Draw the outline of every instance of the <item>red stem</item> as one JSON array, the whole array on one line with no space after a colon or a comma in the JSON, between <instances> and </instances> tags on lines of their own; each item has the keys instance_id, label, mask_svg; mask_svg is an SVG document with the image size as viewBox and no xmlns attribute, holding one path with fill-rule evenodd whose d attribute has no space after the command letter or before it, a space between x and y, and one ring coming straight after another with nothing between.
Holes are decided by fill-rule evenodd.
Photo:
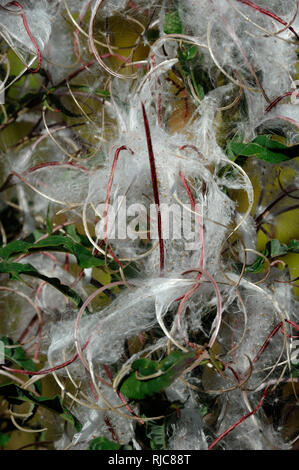
<instances>
[{"instance_id":1,"label":"red stem","mask_svg":"<svg viewBox=\"0 0 299 470\"><path fill-rule=\"evenodd\" d=\"M294 91L292 92L286 92L280 96L278 97L269 104L265 111L267 113L272 110L272 108L276 106L282 99L293 94L294 92ZM298 96L299 96L299 94L295 95Z\"/></svg>"},{"instance_id":2,"label":"red stem","mask_svg":"<svg viewBox=\"0 0 299 470\"><path fill-rule=\"evenodd\" d=\"M26 66L28 70L32 73L38 73L40 70L42 62L42 55L37 42L31 32L27 22L26 16L23 9L22 5L18 2L16 1L12 1L5 5L7 7L11 6L15 6L19 8L21 13L22 18L25 29L36 50L37 55L38 59L38 64L36 69L30 69L30 68Z\"/></svg>"},{"instance_id":3,"label":"red stem","mask_svg":"<svg viewBox=\"0 0 299 470\"><path fill-rule=\"evenodd\" d=\"M272 331L268 336L266 340L260 349L258 353L252 362L255 363L256 363L265 350L269 343L272 337L278 332L282 325L282 322L280 322Z\"/></svg>"},{"instance_id":4,"label":"red stem","mask_svg":"<svg viewBox=\"0 0 299 470\"><path fill-rule=\"evenodd\" d=\"M255 409L241 417L239 420L232 425L225 431L221 434L212 442L208 448L208 451L212 449L225 437L234 429L249 417L257 412L261 407L262 406L266 396L269 386L267 386L260 401L256 407Z\"/></svg>"},{"instance_id":5,"label":"red stem","mask_svg":"<svg viewBox=\"0 0 299 470\"><path fill-rule=\"evenodd\" d=\"M117 394L122 402L126 407L131 414L132 415L135 417L137 417L133 410L129 405L122 394L117 389ZM104 364L102 365L109 378L111 382L112 384L113 382L113 376L108 366ZM144 422L140 417L139 422L142 424L144 424Z\"/></svg>"},{"instance_id":6,"label":"red stem","mask_svg":"<svg viewBox=\"0 0 299 470\"><path fill-rule=\"evenodd\" d=\"M162 236L162 225L160 205L159 197L158 184L156 170L155 159L153 150L149 124L147 116L144 105L141 101L143 117L147 143L151 174L152 183L154 198L157 214L158 232L160 252L160 273L164 272L164 242Z\"/></svg>"},{"instance_id":7,"label":"red stem","mask_svg":"<svg viewBox=\"0 0 299 470\"><path fill-rule=\"evenodd\" d=\"M201 247L201 251L200 266L201 270L203 268L204 248L204 236L203 232L202 221L198 214L197 213L196 203L184 174L180 170L179 174L182 182L187 193L193 209L197 216L200 229L201 241L202 246ZM192 292L194 288L191 288L187 293L180 297L174 301L178 301L184 299L186 295ZM198 152L198 150L192 145L185 145L181 147L180 146L180 150L187 148L185 147L190 147ZM201 277L201 272L198 272L197 277L196 275L196 280L199 280ZM195 291L199 289L201 285L199 285L195 287ZM178 310L180 310L181 305ZM200 152L199 153L201 156Z\"/></svg>"},{"instance_id":8,"label":"red stem","mask_svg":"<svg viewBox=\"0 0 299 470\"><path fill-rule=\"evenodd\" d=\"M65 362L61 364L48 369L37 371L22 370L9 368L4 366L2 366L2 368L10 372L17 373L24 375L42 375L52 373L52 372L63 368L69 365L77 360L79 356L77 352L72 358ZM86 348L89 343L90 339L90 337L83 346L82 351Z\"/></svg>"},{"instance_id":9,"label":"red stem","mask_svg":"<svg viewBox=\"0 0 299 470\"><path fill-rule=\"evenodd\" d=\"M69 270L69 255L67 252L65 255L65 260L64 264L63 269L68 272Z\"/></svg>"},{"instance_id":10,"label":"red stem","mask_svg":"<svg viewBox=\"0 0 299 470\"><path fill-rule=\"evenodd\" d=\"M275 14L257 5L251 1L249 0L236 0L238 1L249 6L254 9L265 15L270 17L275 20L281 24L283 24L285 27L287 24L287 22L279 17ZM289 26L288 28L296 37L298 41L299 39L299 37L295 30L294 31L293 27Z\"/></svg>"},{"instance_id":11,"label":"red stem","mask_svg":"<svg viewBox=\"0 0 299 470\"><path fill-rule=\"evenodd\" d=\"M268 336L266 340L260 349L256 356L253 360L253 364L257 362L265 350L269 343L272 337L281 329L282 329L283 323L281 320L276 326ZM290 320L285 319L285 321L298 331L299 331L299 325L298 325Z\"/></svg>"},{"instance_id":12,"label":"red stem","mask_svg":"<svg viewBox=\"0 0 299 470\"><path fill-rule=\"evenodd\" d=\"M104 240L108 247L109 252L118 265L122 267L122 265L117 258L113 252L112 248L108 244L108 238L107 234L108 226L108 208L110 200L111 189L113 181L115 170L120 152L123 150L128 150L131 154L135 153L129 148L125 146L122 146L118 148L115 152L113 161L110 176L108 182L106 194L105 204L104 215L105 224L104 227Z\"/></svg>"},{"instance_id":13,"label":"red stem","mask_svg":"<svg viewBox=\"0 0 299 470\"><path fill-rule=\"evenodd\" d=\"M26 170L23 174L23 176L24 176L37 170L40 169L50 166L61 166L74 167L82 170L89 173L89 169L75 162L70 162L72 161L67 162L49 161L50 162L46 162L38 164Z\"/></svg>"},{"instance_id":14,"label":"red stem","mask_svg":"<svg viewBox=\"0 0 299 470\"><path fill-rule=\"evenodd\" d=\"M106 416L104 419L106 425L108 429L111 434L113 441L118 443L120 442L112 425L108 417Z\"/></svg>"},{"instance_id":15,"label":"red stem","mask_svg":"<svg viewBox=\"0 0 299 470\"><path fill-rule=\"evenodd\" d=\"M27 335L38 319L38 318L37 314L35 314L24 331L21 335L17 341L17 343L22 344L22 343Z\"/></svg>"},{"instance_id":16,"label":"red stem","mask_svg":"<svg viewBox=\"0 0 299 470\"><path fill-rule=\"evenodd\" d=\"M96 401L98 401L98 396L95 390L93 383L91 379L88 380L90 381L88 381L90 389L95 400Z\"/></svg>"}]
</instances>

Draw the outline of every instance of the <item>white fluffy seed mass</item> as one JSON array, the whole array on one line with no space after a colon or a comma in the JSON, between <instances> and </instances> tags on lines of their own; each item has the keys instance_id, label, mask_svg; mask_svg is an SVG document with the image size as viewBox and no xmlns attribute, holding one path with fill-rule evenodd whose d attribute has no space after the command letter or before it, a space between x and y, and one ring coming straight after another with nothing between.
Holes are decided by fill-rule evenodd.
<instances>
[{"instance_id":1,"label":"white fluffy seed mass","mask_svg":"<svg viewBox=\"0 0 299 470\"><path fill-rule=\"evenodd\" d=\"M59 235L68 235L103 262L100 269L76 264L81 252L63 253L28 253L19 263L29 263L43 276L57 279L82 297L78 308L51 284L42 286L36 281L34 297L28 285L20 283L20 292L32 297L43 318L41 352L47 359L42 369L55 369L54 377L66 400L72 403L72 411L84 427L76 432L68 425L55 440L56 449L87 449L91 440L99 436L139 450L144 433L153 449L188 450L207 450L214 440L247 414L249 415L217 443L217 449L233 450L291 449L291 442L268 417L266 408L258 407L267 386L283 384L291 365L292 327L298 320L297 303L286 270L279 269L278 255L258 251L257 218L261 213L265 236L274 237L276 216L288 209L280 183L269 189L264 180L268 174L273 181L281 171L293 178L291 189L295 195L297 160L283 161L277 171L269 161L246 162L229 153L226 141L250 142L259 135L277 134L286 145L298 144L299 111L289 94L272 105L277 98L295 89L298 41L290 28L299 31L298 5L296 1L260 0L256 3L233 0L131 1L22 1L22 9L43 59L42 66L50 90L44 99L37 140L23 149L18 148L3 150L3 179L18 188L18 203L24 214L23 236L33 233L42 218L61 224ZM159 363L173 351L205 351L205 362L193 368L189 363L162 391L165 409L147 409L141 400L128 401L118 391L134 360L147 357ZM4 41L27 63L38 54L17 6L0 2L0 32ZM12 335L16 341L30 320L27 304L21 318ZM261 256L260 271L245 268L254 264ZM266 209L276 197L281 197L273 211ZM67 232L67 220L76 224L76 230ZM267 341L280 322L281 330ZM27 120L34 125L34 108ZM88 297L99 288L97 300ZM157 421L140 420L158 415ZM96 19L92 25L90 19L96 10ZM171 17L170 31L164 31ZM93 53L95 43L100 60ZM260 10L273 12L270 16ZM122 219L125 208L127 220Z\"/></svg>"}]
</instances>

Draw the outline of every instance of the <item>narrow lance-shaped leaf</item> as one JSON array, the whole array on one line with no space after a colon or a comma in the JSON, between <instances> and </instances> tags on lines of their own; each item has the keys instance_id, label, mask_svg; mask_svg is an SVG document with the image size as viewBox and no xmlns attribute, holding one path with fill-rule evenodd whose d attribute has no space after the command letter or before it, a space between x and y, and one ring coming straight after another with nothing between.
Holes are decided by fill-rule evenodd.
<instances>
[{"instance_id":1,"label":"narrow lance-shaped leaf","mask_svg":"<svg viewBox=\"0 0 299 470\"><path fill-rule=\"evenodd\" d=\"M62 284L58 278L51 278L41 274L30 264L14 263L0 262L0 273L6 273L10 275L12 279L22 281L21 274L25 274L45 281L52 286L71 299L75 304L77 308L80 308L83 303L82 299L80 297L76 292L66 285Z\"/></svg>"},{"instance_id":2,"label":"narrow lance-shaped leaf","mask_svg":"<svg viewBox=\"0 0 299 470\"><path fill-rule=\"evenodd\" d=\"M13 340L5 336L1 336L0 340L4 345L4 351L5 359L9 362L11 362L19 367L29 371L36 371L36 367L34 362L29 358L25 352L22 347L18 346L12 348L7 346L13 346L14 344ZM33 384L38 392L41 393L42 387L41 381L38 381Z\"/></svg>"},{"instance_id":3,"label":"narrow lance-shaped leaf","mask_svg":"<svg viewBox=\"0 0 299 470\"><path fill-rule=\"evenodd\" d=\"M295 158L299 156L299 145L289 146L283 144L273 139L271 135L260 135L248 143L243 143L234 139L228 142L228 152L230 155L253 156L262 160L275 164Z\"/></svg>"},{"instance_id":4,"label":"narrow lance-shaped leaf","mask_svg":"<svg viewBox=\"0 0 299 470\"><path fill-rule=\"evenodd\" d=\"M137 399L142 399L160 392L169 387L174 380L179 377L184 370L186 368L198 358L198 353L195 351L188 353L184 353L180 351L175 351L160 362L152 361L145 358L139 359L133 362L131 366L133 371L127 379L125 379L119 391L128 398ZM156 377L150 377L156 373ZM148 380L144 379L148 376Z\"/></svg>"},{"instance_id":5,"label":"narrow lance-shaped leaf","mask_svg":"<svg viewBox=\"0 0 299 470\"><path fill-rule=\"evenodd\" d=\"M299 253L299 240L291 240L288 245L288 252L295 253Z\"/></svg>"},{"instance_id":6,"label":"narrow lance-shaped leaf","mask_svg":"<svg viewBox=\"0 0 299 470\"><path fill-rule=\"evenodd\" d=\"M4 247L0 247L0 255L5 261L21 253L28 253L45 250L50 251L58 251L67 252L73 254L76 258L79 266L83 268L87 268L99 266L104 266L104 260L96 257L86 248L79 243L75 242L70 236L56 235L52 235L35 243L30 243L25 241L19 240L12 241Z\"/></svg>"},{"instance_id":7,"label":"narrow lance-shaped leaf","mask_svg":"<svg viewBox=\"0 0 299 470\"><path fill-rule=\"evenodd\" d=\"M183 32L183 26L178 11L173 11L175 12L168 13L165 17L164 25L163 28L165 33L168 34L182 34Z\"/></svg>"},{"instance_id":8,"label":"narrow lance-shaped leaf","mask_svg":"<svg viewBox=\"0 0 299 470\"><path fill-rule=\"evenodd\" d=\"M57 395L53 397L48 397L40 396L36 395L29 391L13 383L9 383L4 385L0 386L0 396L4 397L8 402L12 404L19 405L25 402L33 403L34 405L43 407L48 409L60 415L64 419L72 424L78 432L81 431L82 427L81 423L78 420L62 403L61 397Z\"/></svg>"},{"instance_id":9,"label":"narrow lance-shaped leaf","mask_svg":"<svg viewBox=\"0 0 299 470\"><path fill-rule=\"evenodd\" d=\"M266 245L265 249L261 251L264 256L271 259L279 256L283 256L289 253L299 253L299 240L291 240L288 245L281 243L279 240L275 239L270 241ZM258 256L254 262L250 265L246 265L246 272L257 273L261 272L265 261L264 257ZM236 267L242 269L242 263L236 263Z\"/></svg>"}]
</instances>

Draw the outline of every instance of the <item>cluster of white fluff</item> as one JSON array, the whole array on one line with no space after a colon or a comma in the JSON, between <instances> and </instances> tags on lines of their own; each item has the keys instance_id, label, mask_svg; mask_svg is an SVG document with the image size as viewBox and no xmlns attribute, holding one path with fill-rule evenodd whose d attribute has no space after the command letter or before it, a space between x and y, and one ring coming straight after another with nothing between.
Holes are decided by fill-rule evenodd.
<instances>
[{"instance_id":1,"label":"cluster of white fluff","mask_svg":"<svg viewBox=\"0 0 299 470\"><path fill-rule=\"evenodd\" d=\"M290 45L287 41L294 38L287 28L276 37L275 33L283 29L283 25L272 21L273 19L239 2L230 0L207 0L203 2L188 0L180 2L182 17L191 34L195 35L198 41L206 44L210 33L210 46L213 56L207 51L203 50L208 65L213 71L216 60L226 73L231 76L234 70L233 78L243 84L248 110L248 120L239 123L240 130L246 139L252 139L256 134L256 130L261 124L267 126L269 119L275 119L277 114L288 117L296 115L296 108L290 107L293 111L288 111L288 107L274 109L269 116L265 116L265 100L261 93L250 92L246 87L256 87L255 78L250 72L249 63L257 76L259 81L270 101L281 95L292 88L296 57L296 46ZM284 19L287 23L291 21L296 11L296 3L291 0L283 2L276 1L266 2L259 2L258 6L268 9ZM292 25L296 31L298 24L298 14ZM271 37L268 32L273 33Z\"/></svg>"},{"instance_id":2,"label":"cluster of white fluff","mask_svg":"<svg viewBox=\"0 0 299 470\"><path fill-rule=\"evenodd\" d=\"M239 214L236 203L227 195L229 190L244 190L250 207L253 202L253 187L244 170L230 161L218 142L219 110L241 93L246 113L239 115L232 132L247 141L274 125L284 129L289 143L298 142L298 134L291 123L280 118L289 118L298 123L298 106L279 103L268 115L264 110L275 98L292 89L296 58L296 44L288 29L276 35L284 26L235 0L184 0L177 3L187 39L198 48L204 70L215 86L192 111L188 123L181 132L172 133L166 124L158 125L158 103L161 94L164 115L170 115L176 100L165 77L177 61L178 36L161 38L150 48L147 72L137 71L137 79L133 81L112 77L110 88L112 99L104 108L110 124L114 124L113 136L108 142L104 141L94 160L87 161L89 173L76 168L46 167L26 175L27 186L19 191L27 224L23 231L28 234L32 231L38 214L46 214L49 203L53 214L63 208L82 219L93 248L98 250L103 234L103 206L107 197L107 186L116 149L126 145L127 150L121 151L114 173L109 203L117 211L120 198L125 196L127 205L142 203L147 209L154 204L153 188L142 108L143 102L149 123L156 168L160 205L179 204L183 212L173 223L180 224L190 202L180 176L180 171L190 186L203 227L204 240L198 235L192 249L186 250L188 239L164 241L165 266L161 276L160 269L161 254L158 237L148 245L137 239L109 239L115 257L135 262L136 278L128 279L129 287L120 289L115 298L104 308L82 317L77 331L77 313L51 286L44 286L36 303L44 311L45 332L42 347L51 367L61 364L75 353L74 340L76 335L81 347L91 339L83 354L90 371L78 360L54 376L69 398L74 397L63 384L68 375L81 386L88 399L86 408L77 402L72 409L83 425L83 430L73 436L69 429L55 444L59 450L71 445L76 449L86 448L92 437L102 435L111 440L107 417L122 444L132 443L137 450L140 446L135 439L136 422L126 408L118 408L121 403L114 390L97 381L101 394L95 400L89 389L90 374L107 381L103 366L107 365L116 372L130 365L135 358L170 347L186 350L195 332L204 332L207 344L218 345L226 362L232 361L235 370L244 380L251 370L251 362L274 327L287 316L296 321L295 304L289 284L273 289L273 275L262 285L253 284L257 278L246 273L241 280L223 254L227 240L237 234L247 249L256 250L256 231L254 219L249 213ZM290 351L284 335L275 337L254 368L245 389L238 388L233 373L225 371L229 380L214 372L199 380L191 371L183 378L208 393L220 393L218 422L210 429L198 412L200 404L196 391L177 380L166 391L169 400L181 401L182 410L169 443L171 450L205 450L215 437L256 406L266 385L278 374L266 376L276 362L286 361ZM46 59L46 67L55 85L74 71L73 36L74 29L65 24L62 14L66 14L64 2L31 1L22 1L29 27ZM289 447L261 413L246 420L221 442L222 449L283 449ZM20 173L38 163L42 153L48 161L65 162L65 155L50 138L15 154L12 166L11 154L6 154L7 174L14 170ZM21 16L11 16L0 10L0 30L10 45L22 52L36 53L24 29ZM56 266L41 254L24 258L45 275L58 278L70 286L74 277L62 269L63 257L58 256ZM154 329L160 336L127 359L125 353L126 340ZM290 21L297 5L294 1L260 1L259 5ZM162 37L165 14L171 6L167 0L162 2L131 1L143 11L154 6L158 11L155 17ZM183 276L183 271L200 268L202 262L201 287L186 301L180 319L177 313L179 304L176 300L190 289L198 272ZM125 9L127 1L92 2L91 9L100 6L98 14L105 18ZM105 84L104 72L98 64L81 74L88 85L90 77ZM88 297L87 271L75 288L84 300ZM83 12L89 3L70 0L66 3L73 14ZM66 148L73 134L66 130L59 134L59 144ZM89 123L88 128L100 138L102 117L99 111L99 124ZM219 325L219 298L211 277L217 283L223 306L222 321ZM215 317L209 332L204 329L205 317L212 312ZM216 86L220 70L228 80L223 86ZM256 254L247 252L246 263L254 262ZM16 338L27 322L23 321L15 331ZM240 263L246 259L241 247L238 254ZM227 356L224 352L238 344L238 348ZM299 30L299 15L291 25ZM226 166L235 173L232 179L229 171L220 172ZM198 222L195 217L192 228L198 230ZM276 279L283 275L274 267ZM89 45L85 44L81 50L87 54ZM90 231L92 225L95 229L96 239ZM48 124L55 122L52 114ZM150 61L154 53L156 62Z\"/></svg>"},{"instance_id":3,"label":"cluster of white fluff","mask_svg":"<svg viewBox=\"0 0 299 470\"><path fill-rule=\"evenodd\" d=\"M32 32L42 52L45 48L51 35L53 22L55 17L55 11L59 3L58 1L49 2L46 0L41 0L37 3L33 0L26 0L21 3L30 30ZM8 13L5 11L0 11L0 30L9 43L16 47L20 47L25 51L32 53L36 52L32 43L23 25L22 15L16 13L21 11L17 7L8 5L7 9L10 9L12 13ZM1 0L0 6L6 7L9 2Z\"/></svg>"}]
</instances>

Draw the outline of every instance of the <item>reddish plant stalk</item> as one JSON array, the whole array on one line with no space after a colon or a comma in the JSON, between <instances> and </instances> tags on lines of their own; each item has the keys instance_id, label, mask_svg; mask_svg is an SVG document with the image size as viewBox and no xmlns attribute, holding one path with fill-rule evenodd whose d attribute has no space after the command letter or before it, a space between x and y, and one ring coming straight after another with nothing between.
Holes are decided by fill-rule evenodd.
<instances>
[{"instance_id":1,"label":"reddish plant stalk","mask_svg":"<svg viewBox=\"0 0 299 470\"><path fill-rule=\"evenodd\" d=\"M36 300L39 300L42 289L46 284L46 281L41 281L41 283L39 284L37 288L35 298L36 296Z\"/></svg>"},{"instance_id":2,"label":"reddish plant stalk","mask_svg":"<svg viewBox=\"0 0 299 470\"><path fill-rule=\"evenodd\" d=\"M186 271L182 273L183 275L188 274L192 272L199 272L204 275L209 279L213 286L217 297L217 324L216 324L214 332L208 344L208 348L212 348L215 342L221 325L222 315L222 300L220 291L217 283L213 276L208 272L203 269L198 268L194 268Z\"/></svg>"},{"instance_id":3,"label":"reddish plant stalk","mask_svg":"<svg viewBox=\"0 0 299 470\"><path fill-rule=\"evenodd\" d=\"M25 176L28 174L40 169L51 166L55 166L72 167L82 170L85 172L89 172L89 169L80 164L71 161L67 162L63 162L51 161L50 162L46 162L38 164L24 171L23 176Z\"/></svg>"},{"instance_id":4,"label":"reddish plant stalk","mask_svg":"<svg viewBox=\"0 0 299 470\"><path fill-rule=\"evenodd\" d=\"M196 203L188 183L182 171L180 171L179 174L182 182L187 193L192 206L193 211L196 213L197 218L200 229L201 246L200 265L200 269L204 268L203 267L204 255L204 233L203 229L202 220L200 216L199 215L198 216ZM201 273L199 272L196 278L197 280L201 278Z\"/></svg>"},{"instance_id":5,"label":"reddish plant stalk","mask_svg":"<svg viewBox=\"0 0 299 470\"><path fill-rule=\"evenodd\" d=\"M204 159L204 156L203 155L195 145L187 144L186 144L182 146L178 149L181 150L190 149L195 151L196 153L197 151L198 156L203 159Z\"/></svg>"},{"instance_id":6,"label":"reddish plant stalk","mask_svg":"<svg viewBox=\"0 0 299 470\"><path fill-rule=\"evenodd\" d=\"M108 429L111 434L113 441L117 442L118 443L120 442L112 425L108 417L106 416L104 419L106 425Z\"/></svg>"},{"instance_id":7,"label":"reddish plant stalk","mask_svg":"<svg viewBox=\"0 0 299 470\"><path fill-rule=\"evenodd\" d=\"M298 325L290 320L286 320L287 324L288 323L294 328L298 331L299 331L299 325ZM294 339L298 338L298 336L294 336L287 334L288 337L292 339ZM285 334L284 330L281 326L280 332L281 330L282 334Z\"/></svg>"},{"instance_id":8,"label":"reddish plant stalk","mask_svg":"<svg viewBox=\"0 0 299 470\"><path fill-rule=\"evenodd\" d=\"M263 95L266 101L269 103L270 101L258 77L247 56L238 37L228 21L225 15L221 14L220 10L219 13L222 19L226 26L226 28L232 38L236 44L251 74L254 78L256 83ZM213 0L211 0L212 2L213 4Z\"/></svg>"},{"instance_id":9,"label":"reddish plant stalk","mask_svg":"<svg viewBox=\"0 0 299 470\"><path fill-rule=\"evenodd\" d=\"M53 260L54 267L53 265L52 271L55 269L57 261L56 257L48 252L42 251L39 253L42 254L46 256L51 259L52 262ZM18 262L22 259L27 257L31 255L33 253L24 253L18 257L14 260L14 262ZM37 295L39 298L40 293L38 288L36 296ZM47 283L44 280L41 284L42 286ZM38 241L34 242L37 243L37 242ZM47 237L49 236L48 234Z\"/></svg>"},{"instance_id":10,"label":"reddish plant stalk","mask_svg":"<svg viewBox=\"0 0 299 470\"><path fill-rule=\"evenodd\" d=\"M119 390L117 390L117 394L122 402L131 414L133 416L137 418L140 424L144 425L144 421L136 415L134 411L127 402L124 396L123 396Z\"/></svg>"},{"instance_id":11,"label":"reddish plant stalk","mask_svg":"<svg viewBox=\"0 0 299 470\"><path fill-rule=\"evenodd\" d=\"M236 0L239 1L241 3L245 4L254 9L265 15L270 17L281 24L283 24L285 27L288 23L287 22L279 17L275 14L257 5L251 1L249 0ZM289 26L288 28L296 37L298 41L299 39L299 37L295 30L294 30L292 26Z\"/></svg>"},{"instance_id":12,"label":"reddish plant stalk","mask_svg":"<svg viewBox=\"0 0 299 470\"><path fill-rule=\"evenodd\" d=\"M65 362L51 368L38 371L34 371L15 369L4 366L0 366L4 369L10 372L16 373L24 375L31 375L29 376L38 375L43 375L51 373L55 371L63 368L71 364L77 360L79 356L77 352L72 358ZM89 338L83 346L82 351L87 347L91 338Z\"/></svg>"},{"instance_id":13,"label":"reddish plant stalk","mask_svg":"<svg viewBox=\"0 0 299 470\"><path fill-rule=\"evenodd\" d=\"M292 92L286 92L271 102L265 110L266 114L267 113L273 109L282 99L288 96L289 96L293 95L294 91ZM299 96L299 92L296 96L297 97Z\"/></svg>"},{"instance_id":14,"label":"reddish plant stalk","mask_svg":"<svg viewBox=\"0 0 299 470\"><path fill-rule=\"evenodd\" d=\"M273 336L281 329L282 329L283 323L281 320L270 333L254 359L252 360L253 364L257 362L269 344L270 341ZM285 319L285 321L298 331L299 331L299 325L298 325L290 320Z\"/></svg>"},{"instance_id":15,"label":"reddish plant stalk","mask_svg":"<svg viewBox=\"0 0 299 470\"><path fill-rule=\"evenodd\" d=\"M57 166L61 167L76 168L86 172L89 172L89 170L83 166L74 162L64 162L66 163L54 161L52 162L46 162L36 165L33 167L28 169L23 172L22 176L21 176L15 172L11 172L8 176L3 184L0 188L0 192L1 192L7 189L15 184L10 182L13 176L17 176L20 179L37 170L42 169L48 167Z\"/></svg>"},{"instance_id":16,"label":"reddish plant stalk","mask_svg":"<svg viewBox=\"0 0 299 470\"><path fill-rule=\"evenodd\" d=\"M125 146L120 146L115 152L110 175L108 182L106 194L104 213L104 218L105 222L104 227L104 240L106 244L108 247L109 252L118 265L122 267L122 265L117 258L113 252L112 248L108 244L108 237L107 233L108 229L108 208L110 200L111 189L113 181L115 170L120 152L123 150L128 150L131 154L135 153L129 148Z\"/></svg>"},{"instance_id":17,"label":"reddish plant stalk","mask_svg":"<svg viewBox=\"0 0 299 470\"><path fill-rule=\"evenodd\" d=\"M184 118L187 118L188 116L188 94L186 90L185 86L181 86L175 82L172 78L168 77L166 77L166 80L171 82L177 89L178 90L175 94L176 97L179 93L183 92L184 98L185 107L184 114Z\"/></svg>"},{"instance_id":18,"label":"reddish plant stalk","mask_svg":"<svg viewBox=\"0 0 299 470\"><path fill-rule=\"evenodd\" d=\"M56 267L57 261L56 257L52 254L48 252L44 251L42 251L39 253L49 258L53 263L52 272L53 272Z\"/></svg>"},{"instance_id":19,"label":"reddish plant stalk","mask_svg":"<svg viewBox=\"0 0 299 470\"><path fill-rule=\"evenodd\" d=\"M65 260L64 264L63 269L68 272L69 270L69 255L67 252L65 255Z\"/></svg>"},{"instance_id":20,"label":"reddish plant stalk","mask_svg":"<svg viewBox=\"0 0 299 470\"><path fill-rule=\"evenodd\" d=\"M36 69L30 69L30 68L26 66L29 72L34 73L38 73L40 70L42 62L42 55L40 49L36 40L32 34L28 25L26 17L24 10L22 6L19 2L15 1L12 1L5 5L7 7L11 6L15 6L19 8L20 12L26 32L33 44L36 51L38 60L38 64Z\"/></svg>"},{"instance_id":21,"label":"reddish plant stalk","mask_svg":"<svg viewBox=\"0 0 299 470\"><path fill-rule=\"evenodd\" d=\"M70 81L78 75L87 68L95 64L96 61L95 60L91 60L93 61L90 61L86 64L81 66L80 68L73 72L65 79L64 79L56 85L55 84L56 88L57 88L63 85L64 84L68 81Z\"/></svg>"},{"instance_id":22,"label":"reddish plant stalk","mask_svg":"<svg viewBox=\"0 0 299 470\"><path fill-rule=\"evenodd\" d=\"M240 382L240 378L239 374L230 366L231 365L225 364L225 367L229 369L233 374L237 381L238 382Z\"/></svg>"},{"instance_id":23,"label":"reddish plant stalk","mask_svg":"<svg viewBox=\"0 0 299 470\"><path fill-rule=\"evenodd\" d=\"M73 288L75 287L82 278L84 275L84 268L82 268L79 273L77 277L73 282L70 287Z\"/></svg>"},{"instance_id":24,"label":"reddish plant stalk","mask_svg":"<svg viewBox=\"0 0 299 470\"><path fill-rule=\"evenodd\" d=\"M17 341L17 343L22 344L22 343L28 334L29 332L36 322L37 322L38 318L37 314L35 314L31 320L28 325L23 332Z\"/></svg>"},{"instance_id":25,"label":"reddish plant stalk","mask_svg":"<svg viewBox=\"0 0 299 470\"><path fill-rule=\"evenodd\" d=\"M113 376L109 368L106 364L102 364L102 366L104 369L110 381L113 382Z\"/></svg>"},{"instance_id":26,"label":"reddish plant stalk","mask_svg":"<svg viewBox=\"0 0 299 470\"><path fill-rule=\"evenodd\" d=\"M256 356L253 360L253 364L257 362L267 347L272 337L278 332L282 325L282 322L280 322L272 331L268 336L266 340L260 349Z\"/></svg>"},{"instance_id":27,"label":"reddish plant stalk","mask_svg":"<svg viewBox=\"0 0 299 470\"><path fill-rule=\"evenodd\" d=\"M162 225L160 205L159 196L157 176L156 170L155 159L153 150L149 124L147 116L144 105L141 101L143 116L144 124L146 136L148 152L151 174L152 184L155 204L156 208L157 216L158 231L160 254L160 273L162 274L164 270L164 266L165 262L164 257L164 241L162 235Z\"/></svg>"},{"instance_id":28,"label":"reddish plant stalk","mask_svg":"<svg viewBox=\"0 0 299 470\"><path fill-rule=\"evenodd\" d=\"M256 407L255 409L241 417L241 418L222 433L212 442L208 448L208 450L211 450L225 437L234 429L247 419L249 417L257 412L261 407L266 397L266 396L269 386L267 386L264 392L260 401Z\"/></svg>"},{"instance_id":29,"label":"reddish plant stalk","mask_svg":"<svg viewBox=\"0 0 299 470\"><path fill-rule=\"evenodd\" d=\"M298 331L299 331L299 325L290 320L286 320L286 322L292 326Z\"/></svg>"},{"instance_id":30,"label":"reddish plant stalk","mask_svg":"<svg viewBox=\"0 0 299 470\"><path fill-rule=\"evenodd\" d=\"M90 389L95 400L96 401L98 401L98 396L95 390L93 383L91 379L88 380L90 381L88 381Z\"/></svg>"},{"instance_id":31,"label":"reddish plant stalk","mask_svg":"<svg viewBox=\"0 0 299 470\"><path fill-rule=\"evenodd\" d=\"M129 405L123 395L117 389L117 394L122 402L126 407L132 416L136 417L138 418L134 411ZM108 366L104 364L102 365L109 378L111 382L112 384L113 382L113 376ZM139 422L144 425L144 421L140 418L139 417Z\"/></svg>"},{"instance_id":32,"label":"reddish plant stalk","mask_svg":"<svg viewBox=\"0 0 299 470\"><path fill-rule=\"evenodd\" d=\"M196 214L198 221L200 229L201 246L200 269L204 268L203 267L204 251L204 236L202 222L201 217L197 214L197 210L196 203L184 174L180 170L179 174L182 182L187 193L193 209ZM178 316L180 316L185 302L188 298L200 288L200 285L199 285L192 288L185 294L177 299L176 301L184 300L183 304L181 303L178 310ZM197 277L196 275L196 280L200 280L201 276L201 272L198 272ZM180 150L189 147L188 145L184 145L186 146L180 147ZM190 146L192 148L197 150L195 146Z\"/></svg>"}]
</instances>

